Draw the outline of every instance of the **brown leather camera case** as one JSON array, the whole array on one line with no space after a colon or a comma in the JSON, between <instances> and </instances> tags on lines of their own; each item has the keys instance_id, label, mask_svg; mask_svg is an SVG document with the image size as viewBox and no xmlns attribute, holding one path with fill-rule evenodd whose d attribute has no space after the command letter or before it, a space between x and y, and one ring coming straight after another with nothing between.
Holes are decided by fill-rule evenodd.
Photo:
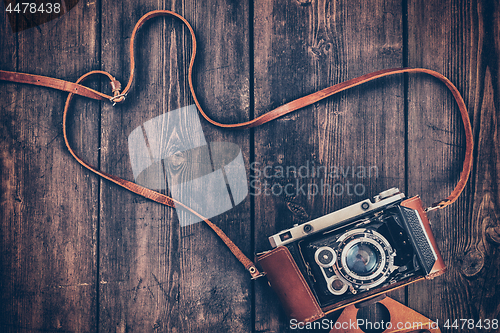
<instances>
[{"instance_id":1,"label":"brown leather camera case","mask_svg":"<svg viewBox=\"0 0 500 333\"><path fill-rule=\"evenodd\" d=\"M410 278L388 286L371 290L352 297L346 300L321 308L289 251L286 247L281 246L261 255L257 258L258 262L266 273L267 279L279 298L288 316L301 322L311 322L321 318L327 314L353 304L372 298L401 287L423 279L431 279L442 274L447 270L437 247L435 240L431 231L429 222L419 197L416 196L405 200L401 204L402 206L416 210L419 214L430 241L437 255L437 259L429 275L423 275Z\"/></svg>"}]
</instances>

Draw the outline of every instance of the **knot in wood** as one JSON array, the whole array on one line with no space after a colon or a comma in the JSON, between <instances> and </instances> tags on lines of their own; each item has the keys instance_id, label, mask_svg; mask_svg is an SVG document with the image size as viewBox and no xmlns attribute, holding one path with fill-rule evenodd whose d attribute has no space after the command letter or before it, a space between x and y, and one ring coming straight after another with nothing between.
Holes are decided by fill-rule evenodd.
<instances>
[{"instance_id":1,"label":"knot in wood","mask_svg":"<svg viewBox=\"0 0 500 333\"><path fill-rule=\"evenodd\" d=\"M477 250L469 250L459 259L460 269L462 274L468 278L472 278L480 272L484 265L484 256L482 252Z\"/></svg>"},{"instance_id":2,"label":"knot in wood","mask_svg":"<svg viewBox=\"0 0 500 333\"><path fill-rule=\"evenodd\" d=\"M305 208L298 204L293 202L287 202L286 204L288 209L292 212L292 213L299 221L304 222L309 220L309 216L306 211Z\"/></svg>"},{"instance_id":3,"label":"knot in wood","mask_svg":"<svg viewBox=\"0 0 500 333\"><path fill-rule=\"evenodd\" d=\"M316 45L311 46L310 50L315 56L319 57L326 56L331 51L332 47L332 41L321 38L316 44Z\"/></svg>"},{"instance_id":4,"label":"knot in wood","mask_svg":"<svg viewBox=\"0 0 500 333\"><path fill-rule=\"evenodd\" d=\"M486 239L491 243L494 245L500 245L500 227L498 226L488 226L486 229Z\"/></svg>"}]
</instances>

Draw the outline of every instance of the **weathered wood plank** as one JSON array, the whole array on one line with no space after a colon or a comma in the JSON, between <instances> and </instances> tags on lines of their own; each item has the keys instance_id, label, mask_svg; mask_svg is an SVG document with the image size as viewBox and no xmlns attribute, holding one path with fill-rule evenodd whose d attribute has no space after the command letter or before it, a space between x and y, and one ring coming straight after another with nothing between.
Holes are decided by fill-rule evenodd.
<instances>
[{"instance_id":1,"label":"weathered wood plank","mask_svg":"<svg viewBox=\"0 0 500 333\"><path fill-rule=\"evenodd\" d=\"M59 331L94 332L96 325L96 239L98 182L72 160L64 147L61 124L65 94L53 90L1 82L0 90L1 136L1 168L0 283L0 331L5 332ZM10 31L6 23L6 12L1 13L1 68L74 80L83 73L98 66L96 38L96 7L82 3L70 12L55 20L16 34ZM83 154L95 164L97 160L97 134L98 104L75 103L79 110L71 139Z\"/></svg>"},{"instance_id":2,"label":"weathered wood plank","mask_svg":"<svg viewBox=\"0 0 500 333\"><path fill-rule=\"evenodd\" d=\"M214 234L202 222L181 228L175 211L130 194L104 182L102 188L100 259L100 331L172 332L251 331L251 307L250 280L242 267ZM171 18L158 18L143 27L138 40L136 56L139 62L134 87L125 104L116 108L104 107L102 118L103 169L133 180L129 157L127 138L130 133L147 121L192 103L187 84L187 66L190 54L190 37L183 25ZM225 1L207 2L169 2L159 6L183 14L194 27L199 40L198 56L195 73L196 87L202 103L211 116L225 123L248 119L249 97L248 24L248 6ZM150 1L127 3L103 3L103 53L103 67L115 74L124 82L128 79L128 45L116 42L131 33L134 24L143 14L158 7L157 3ZM214 220L249 256L251 252L249 200ZM220 131L202 121L206 141L227 141L239 144L248 162L248 132ZM165 141L165 150L181 151L187 137L195 135L192 131L196 122L191 119L186 126L154 139ZM179 153L179 165L163 164L165 173L186 177L190 167L182 161L183 154Z\"/></svg>"},{"instance_id":3,"label":"weathered wood plank","mask_svg":"<svg viewBox=\"0 0 500 333\"><path fill-rule=\"evenodd\" d=\"M442 2L414 2L408 7L409 65L427 67L441 72L452 80L464 96L473 125L475 142L474 167L466 191L454 205L431 215L435 235L449 270L442 278L409 287L409 305L419 311L437 318L442 326L449 319L473 319L476 324L480 320L498 318L500 311L498 292L498 270L497 239L499 205L498 180L498 66L499 46L498 15L500 11L498 3L491 1L446 1ZM465 140L458 113L450 94L435 81L418 76L409 78L409 181L411 192L420 193L428 204L448 195L457 181L463 157ZM482 331L477 327L469 331ZM442 331L457 331L453 328Z\"/></svg>"},{"instance_id":4,"label":"weathered wood plank","mask_svg":"<svg viewBox=\"0 0 500 333\"><path fill-rule=\"evenodd\" d=\"M394 186L404 190L404 122L403 77L394 77L357 88L296 112L255 130L255 160L260 166L254 176L262 183L266 182L275 187L275 193L255 195L256 234L256 247L261 250L269 247L266 237L292 225L312 219L354 203ZM306 94L375 70L402 66L402 6L398 1L355 3L344 1L255 1L255 102L257 115ZM287 331L289 322L267 286L259 281L256 290L256 332ZM285 177L270 175L267 179L263 172L265 166L303 167L311 173ZM323 172L312 176L313 167L325 167L329 174L337 168L350 171L344 176L330 177ZM294 195L275 195L285 183L296 183ZM371 176L358 177L359 167L378 171ZM324 183L326 192L313 195L314 185L321 189ZM395 297L404 301L404 290L395 293ZM304 183L306 187L305 194L299 189ZM352 166L357 170L352 176ZM311 186L311 192L307 192L307 186Z\"/></svg>"},{"instance_id":5,"label":"weathered wood plank","mask_svg":"<svg viewBox=\"0 0 500 333\"><path fill-rule=\"evenodd\" d=\"M239 122L329 85L379 69L401 66L406 55L410 66L433 68L448 76L464 95L474 125L475 166L465 193L451 208L429 214L437 241L450 271L441 278L412 285L391 295L443 325L447 318L493 319L499 316L498 276L500 144L498 131L500 26L498 3L487 0L431 2L407 2L408 32L403 31L404 10L398 1L355 3L344 1L260 1L238 4L227 1L178 1L160 3L145 0L132 3L80 3L68 15L39 27L13 35L3 13L0 20L0 68L48 75L73 80L88 70L103 67L125 83L128 78L128 38L137 19L151 9L168 8L183 14L193 25L200 41L194 81L206 113L224 123ZM223 332L289 332L289 322L263 278L252 284L240 265L205 225L199 223L180 228L177 212L142 199L87 173L72 160L64 147L60 125L65 94L44 89L0 82L0 267L0 330L10 332L52 331ZM221 131L201 120L205 141L229 141L240 146L250 178L254 196L213 220L248 254L269 248L266 237L292 225L334 211L393 186L405 188L408 195L420 194L426 204L445 197L454 187L462 163L464 139L456 107L450 93L436 81L421 75L408 75L408 124L405 120L403 77L387 79L349 91L251 131ZM191 103L185 77L191 41L181 23L159 18L144 27L137 44L138 71L133 89L125 104L114 107L77 98L72 117L72 141L85 158L102 169L133 180L127 136L150 120ZM190 117L180 131L165 132L165 149L179 151L195 131L197 120ZM167 177L187 180L196 170L180 152L173 163L160 166ZM309 190L348 185L363 184L364 195L308 194ZM376 167L376 175L327 177L318 167L344 172L353 166ZM295 186L290 196L276 193L290 182ZM279 174L279 167L296 167L297 174ZM409 53L403 55L405 35ZM405 148L409 167L405 170ZM404 145L408 127L408 147ZM265 195L263 181L269 184ZM101 90L110 89L105 81Z\"/></svg>"}]
</instances>

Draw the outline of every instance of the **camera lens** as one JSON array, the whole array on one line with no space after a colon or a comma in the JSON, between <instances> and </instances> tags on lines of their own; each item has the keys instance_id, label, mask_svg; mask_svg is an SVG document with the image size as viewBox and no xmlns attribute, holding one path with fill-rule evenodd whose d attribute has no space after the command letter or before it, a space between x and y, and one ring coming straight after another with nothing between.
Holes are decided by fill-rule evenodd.
<instances>
[{"instance_id":1,"label":"camera lens","mask_svg":"<svg viewBox=\"0 0 500 333\"><path fill-rule=\"evenodd\" d=\"M318 265L322 267L329 267L333 265L336 259L336 255L332 248L326 247L321 247L316 251L315 255L315 259Z\"/></svg>"},{"instance_id":2,"label":"camera lens","mask_svg":"<svg viewBox=\"0 0 500 333\"><path fill-rule=\"evenodd\" d=\"M392 247L388 241L381 234L374 230L368 229L353 229L342 235L338 240L338 248L340 249L338 265L332 267L339 277L361 290L368 290L386 281L389 275L398 267L393 266L394 259Z\"/></svg>"},{"instance_id":3,"label":"camera lens","mask_svg":"<svg viewBox=\"0 0 500 333\"><path fill-rule=\"evenodd\" d=\"M347 253L346 258L346 262L347 266L351 271L360 276L367 276L373 273L377 268L377 264L380 259L380 255L374 245L370 243L357 243L350 248Z\"/></svg>"}]
</instances>

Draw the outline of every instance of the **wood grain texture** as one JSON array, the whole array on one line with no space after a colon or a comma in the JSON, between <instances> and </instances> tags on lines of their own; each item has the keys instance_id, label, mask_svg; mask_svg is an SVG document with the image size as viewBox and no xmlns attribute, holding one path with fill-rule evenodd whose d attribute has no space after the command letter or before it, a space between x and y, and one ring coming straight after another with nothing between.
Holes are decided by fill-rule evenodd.
<instances>
[{"instance_id":1,"label":"wood grain texture","mask_svg":"<svg viewBox=\"0 0 500 333\"><path fill-rule=\"evenodd\" d=\"M82 1L66 15L35 28L12 34L5 13L0 13L0 69L42 74L72 81L93 68L107 70L124 84L128 78L128 41L135 22L149 10L169 9L184 15L195 30L199 42L194 81L199 100L210 117L224 123L242 122L304 95L375 70L407 65L435 69L451 79L465 98L474 130L475 148L472 178L461 198L449 208L429 214L434 233L449 270L444 276L396 291L391 296L440 323L443 332L461 331L442 327L447 319L491 319L499 317L500 169L499 105L500 4L486 0L407 1L285 0L261 0L238 2L228 0ZM264 278L253 282L220 240L202 222L181 228L176 210L157 205L87 173L71 159L62 141L61 119L65 93L39 88L0 82L0 332L293 332L278 300ZM238 206L212 219L249 256L269 248L267 237L289 227L339 209L394 186L404 189L407 195L419 194L427 205L448 195L457 181L464 152L464 135L452 96L438 81L419 74L382 79L340 94L252 130L218 130L202 119L201 124L206 142L225 141L239 145L246 165L251 194ZM151 119L192 103L186 78L191 44L185 26L171 18L157 18L140 29L136 50L137 68L135 83L125 103L115 106L76 98L71 117L72 141L83 158L106 171L133 181L128 136ZM161 165L164 176L183 182L197 170L181 150L198 122L190 118L179 130L164 132L165 148L175 154L175 162ZM109 93L109 83L95 80L87 84ZM371 321L376 320L380 307L363 312Z\"/></svg>"},{"instance_id":2,"label":"wood grain texture","mask_svg":"<svg viewBox=\"0 0 500 333\"><path fill-rule=\"evenodd\" d=\"M203 223L180 227L176 212L125 192L114 186L103 183L102 190L100 249L100 331L170 332L251 331L251 309L250 282L241 266L220 241ZM156 19L142 28L138 39L136 56L139 61L134 88L127 98L127 104L116 108L104 107L102 118L102 168L132 180L127 140L127 135L147 121L168 112L193 103L187 85L187 72L191 41L186 29L180 22L168 17ZM179 12L192 22L200 42L195 81L201 101L209 110L212 117L228 122L247 119L249 102L248 15L248 6L224 1L208 3L199 1L166 3L160 6ZM135 22L147 11L156 9L158 5L146 0L132 3L103 3L103 12L110 13L103 21L103 66L124 81L128 78L128 45L114 43L132 32L133 25L123 22ZM247 254L251 254L249 206L247 202L214 220ZM206 141L229 141L240 145L248 160L248 134L223 132L202 123ZM171 131L163 138L168 155L181 153L183 144L196 124L187 122L184 127ZM184 179L192 172L180 156L178 165L164 164L166 174Z\"/></svg>"},{"instance_id":3,"label":"wood grain texture","mask_svg":"<svg viewBox=\"0 0 500 333\"><path fill-rule=\"evenodd\" d=\"M97 223L98 181L73 163L64 146L61 127L64 93L21 85L17 86L1 82L1 139L2 155L0 168L2 173L1 226L0 331L5 332L61 331L92 331L96 326L96 234ZM97 46L94 42L96 35L96 9L82 4L60 18L43 25L14 35L2 20L2 68L75 80L83 72L96 66ZM96 162L98 112L95 104L77 103L82 109L78 116L79 125L74 127L72 140L92 162ZM89 22L84 30L78 23Z\"/></svg>"},{"instance_id":4,"label":"wood grain texture","mask_svg":"<svg viewBox=\"0 0 500 333\"><path fill-rule=\"evenodd\" d=\"M475 321L498 318L500 311L498 300L498 237L498 153L498 28L500 8L496 2L484 1L448 1L430 4L417 2L408 7L409 26L409 65L427 67L441 72L455 82L465 99L473 125L475 142L474 166L467 189L458 202L448 209L431 215L434 231L449 271L442 278L411 286L409 290L409 305L419 311L431 313L443 324L447 319L468 318ZM410 176L410 190L432 201L450 191L454 186L459 173L464 151L464 133L460 130L458 110L447 93L432 80L417 77L410 78L409 91L410 114L409 118ZM472 331L482 331L476 327ZM456 331L452 328L443 331Z\"/></svg>"},{"instance_id":5,"label":"wood grain texture","mask_svg":"<svg viewBox=\"0 0 500 333\"><path fill-rule=\"evenodd\" d=\"M269 245L265 236L341 208L393 186L404 188L404 124L403 77L395 77L356 88L296 112L255 130L256 184L261 183L260 194L255 196L256 236L256 249L267 249ZM254 38L255 42L255 97L256 115L312 92L375 70L402 66L402 10L398 1L361 5L345 1L315 1L305 4L295 1L256 1L255 6ZM256 332L288 331L289 323L266 283L258 283L256 295ZM296 167L296 175L264 173L266 166L274 169ZM295 187L290 196L279 192L289 183ZM393 295L404 302L404 290ZM362 169L373 170L371 175L359 173ZM266 192L264 183L269 184Z\"/></svg>"}]
</instances>

